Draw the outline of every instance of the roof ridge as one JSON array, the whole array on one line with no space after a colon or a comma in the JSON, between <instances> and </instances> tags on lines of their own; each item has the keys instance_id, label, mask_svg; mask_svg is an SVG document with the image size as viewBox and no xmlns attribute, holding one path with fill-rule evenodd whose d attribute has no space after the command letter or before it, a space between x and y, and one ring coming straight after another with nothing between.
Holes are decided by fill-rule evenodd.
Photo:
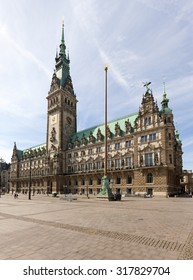
<instances>
[{"instance_id":1,"label":"roof ridge","mask_svg":"<svg viewBox=\"0 0 193 280\"><path fill-rule=\"evenodd\" d=\"M127 118L137 115L138 115L138 112L133 113L128 115L126 115L122 117L111 120L106 123L109 124L113 122L121 120ZM103 123L96 125L86 129L81 130L75 133L72 134L75 135L79 133L83 133L85 131L91 130L93 129L104 125L104 123Z\"/></svg>"}]
</instances>

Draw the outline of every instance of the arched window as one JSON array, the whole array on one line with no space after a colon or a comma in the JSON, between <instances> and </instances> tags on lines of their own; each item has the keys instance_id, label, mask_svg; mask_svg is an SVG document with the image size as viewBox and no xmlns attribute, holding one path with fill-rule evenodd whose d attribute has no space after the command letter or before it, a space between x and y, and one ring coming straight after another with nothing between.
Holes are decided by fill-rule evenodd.
<instances>
[{"instance_id":1,"label":"arched window","mask_svg":"<svg viewBox=\"0 0 193 280\"><path fill-rule=\"evenodd\" d=\"M153 174L152 173L148 173L147 176L147 183L153 183Z\"/></svg>"},{"instance_id":2,"label":"arched window","mask_svg":"<svg viewBox=\"0 0 193 280\"><path fill-rule=\"evenodd\" d=\"M128 184L132 184L132 178L129 174L128 176L127 181Z\"/></svg>"},{"instance_id":3,"label":"arched window","mask_svg":"<svg viewBox=\"0 0 193 280\"><path fill-rule=\"evenodd\" d=\"M169 163L172 164L172 156L173 155L169 154Z\"/></svg>"},{"instance_id":4,"label":"arched window","mask_svg":"<svg viewBox=\"0 0 193 280\"><path fill-rule=\"evenodd\" d=\"M121 179L122 178L118 177L116 179L116 184L121 184Z\"/></svg>"}]
</instances>

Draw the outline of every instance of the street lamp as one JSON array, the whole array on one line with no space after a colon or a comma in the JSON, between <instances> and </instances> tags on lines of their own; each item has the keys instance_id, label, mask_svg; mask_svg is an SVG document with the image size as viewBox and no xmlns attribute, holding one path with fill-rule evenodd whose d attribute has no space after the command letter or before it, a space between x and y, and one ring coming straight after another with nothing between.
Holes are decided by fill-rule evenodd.
<instances>
[{"instance_id":1,"label":"street lamp","mask_svg":"<svg viewBox=\"0 0 193 280\"><path fill-rule=\"evenodd\" d=\"M31 150L30 148L29 157L30 168L29 172L30 170L29 175L29 194L28 199L31 200L31 186L32 182L31 169L31 161L32 153L31 155Z\"/></svg>"},{"instance_id":2,"label":"street lamp","mask_svg":"<svg viewBox=\"0 0 193 280\"><path fill-rule=\"evenodd\" d=\"M113 200L113 195L111 190L109 186L109 180L107 176L107 77L108 67L106 64L104 68L105 74L105 86L104 95L105 93L104 100L104 123L105 121L104 128L105 132L104 147L104 175L102 178L102 187L98 197L106 199L105 198L109 200Z\"/></svg>"}]
</instances>

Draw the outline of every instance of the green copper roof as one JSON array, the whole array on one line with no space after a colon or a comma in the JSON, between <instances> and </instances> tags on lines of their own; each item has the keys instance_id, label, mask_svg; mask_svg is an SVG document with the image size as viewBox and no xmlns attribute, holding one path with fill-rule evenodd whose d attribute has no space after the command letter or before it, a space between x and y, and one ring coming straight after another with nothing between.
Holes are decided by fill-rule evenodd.
<instances>
[{"instance_id":1,"label":"green copper roof","mask_svg":"<svg viewBox=\"0 0 193 280\"><path fill-rule=\"evenodd\" d=\"M17 158L20 160L21 159L23 155L23 151L22 150L18 150L17 148L16 152L17 154Z\"/></svg>"},{"instance_id":2,"label":"green copper roof","mask_svg":"<svg viewBox=\"0 0 193 280\"><path fill-rule=\"evenodd\" d=\"M134 127L134 123L137 117L138 117L138 113L133 113L135 114L128 115L124 117L108 122L108 124L107 124L111 132L112 138L115 134L115 124L116 126L117 122L120 127L123 136L125 132L125 121L129 121L130 122L132 127ZM101 124L81 131L76 133L72 135L71 140L72 145L77 137L78 137L79 141L81 141L81 138L84 136L87 140L88 141L91 132L95 139L97 138L97 133L100 128L101 133L103 136L103 138L105 133L104 128L104 124Z\"/></svg>"},{"instance_id":3,"label":"green copper roof","mask_svg":"<svg viewBox=\"0 0 193 280\"><path fill-rule=\"evenodd\" d=\"M59 48L59 56L57 51L55 60L56 61L55 68L57 78L60 80L60 86L63 87L64 87L65 83L67 79L70 74L70 64L69 55L66 56L66 47L64 37L64 24L62 24L62 33L61 42Z\"/></svg>"},{"instance_id":4,"label":"green copper roof","mask_svg":"<svg viewBox=\"0 0 193 280\"><path fill-rule=\"evenodd\" d=\"M31 150L32 151L39 149L47 148L46 147L46 143L42 143L44 144L37 145L27 149L23 150L23 153L27 153Z\"/></svg>"},{"instance_id":5,"label":"green copper roof","mask_svg":"<svg viewBox=\"0 0 193 280\"><path fill-rule=\"evenodd\" d=\"M166 95L165 89L164 91L163 98L161 102L162 108L160 111L161 113L166 114L172 114L172 108L171 110L168 106L169 100L167 97L167 93Z\"/></svg>"}]
</instances>

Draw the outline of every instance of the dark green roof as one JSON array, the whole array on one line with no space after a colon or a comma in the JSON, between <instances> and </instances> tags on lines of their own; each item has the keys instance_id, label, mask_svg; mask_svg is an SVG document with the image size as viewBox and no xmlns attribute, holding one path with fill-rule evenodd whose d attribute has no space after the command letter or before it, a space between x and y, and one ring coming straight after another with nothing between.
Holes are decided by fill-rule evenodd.
<instances>
[{"instance_id":1,"label":"dark green roof","mask_svg":"<svg viewBox=\"0 0 193 280\"><path fill-rule=\"evenodd\" d=\"M27 153L31 150L32 151L39 149L47 148L46 147L46 143L42 143L44 144L37 145L30 148L28 148L24 150L23 149L23 153Z\"/></svg>"},{"instance_id":2,"label":"dark green roof","mask_svg":"<svg viewBox=\"0 0 193 280\"><path fill-rule=\"evenodd\" d=\"M122 135L125 133L125 121L129 121L130 122L132 127L134 127L134 123L137 117L138 117L138 113L133 113L135 114L128 115L118 119L108 122L108 124L107 124L112 134L112 138L114 136L115 128L115 124L119 123L118 124L123 134ZM83 136L88 140L89 140L89 136L91 132L95 139L97 138L97 133L99 128L103 137L105 133L104 128L104 124L101 124L78 132L72 135L71 140L72 145L78 136L79 142Z\"/></svg>"},{"instance_id":3,"label":"dark green roof","mask_svg":"<svg viewBox=\"0 0 193 280\"><path fill-rule=\"evenodd\" d=\"M23 151L22 150L18 150L17 148L16 152L17 154L17 158L20 160L21 159L23 155Z\"/></svg>"}]
</instances>

